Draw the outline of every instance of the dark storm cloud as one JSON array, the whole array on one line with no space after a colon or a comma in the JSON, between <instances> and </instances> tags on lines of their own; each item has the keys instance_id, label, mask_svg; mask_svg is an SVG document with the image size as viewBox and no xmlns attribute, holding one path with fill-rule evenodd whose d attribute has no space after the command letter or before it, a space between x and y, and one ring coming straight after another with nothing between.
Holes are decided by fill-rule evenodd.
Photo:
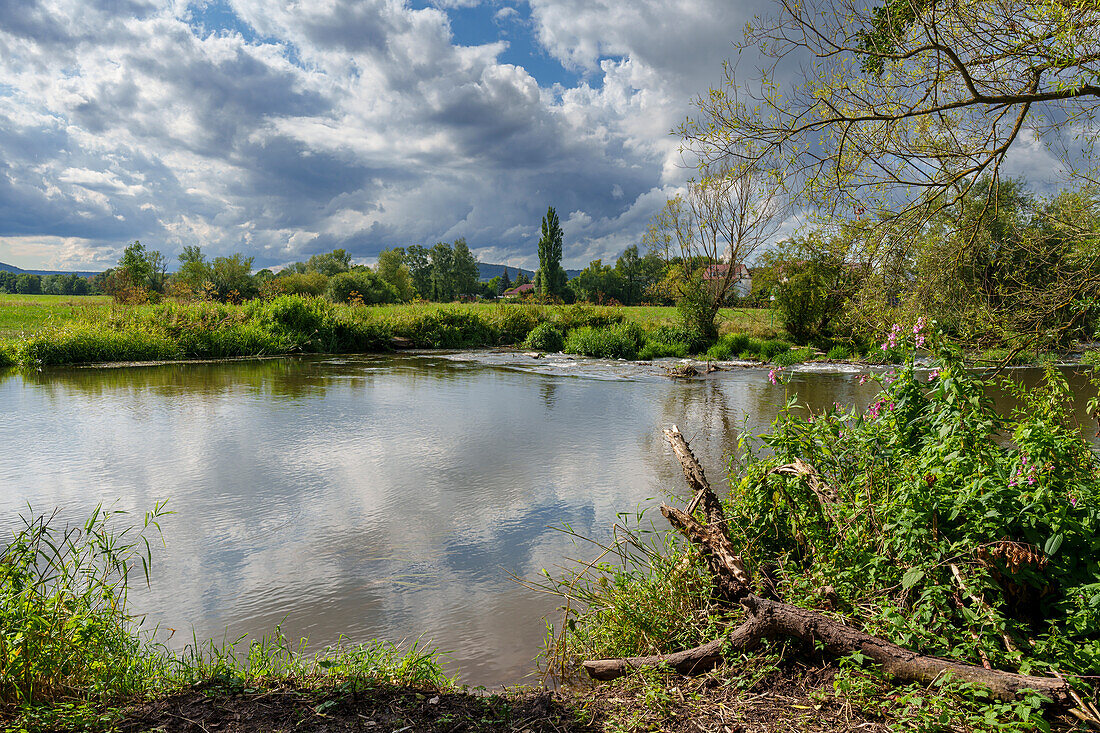
<instances>
[{"instance_id":1,"label":"dark storm cloud","mask_svg":"<svg viewBox=\"0 0 1100 733\"><path fill-rule=\"evenodd\" d=\"M444 8L414 9L397 0L326 0L292 5L264 0L228 0L206 14L204 4L55 0L29 3L0 0L0 196L0 261L7 236L41 237L42 260L63 267L136 238L171 255L187 244L201 244L211 255L243 251L262 268L341 246L366 259L386 247L463 237L488 257L531 265L538 225L547 205L555 205L566 224L568 265L583 265L592 257L610 258L639 239L646 220L687 176L668 132L690 110L689 101L720 74L720 62L747 15L715 0L629 3L532 0L529 23L508 25L508 36L482 46L456 45ZM500 62L500 56L517 33L530 33L543 52L586 72L582 84L542 89L523 67ZM56 237L80 237L86 246L51 250Z\"/></svg>"}]
</instances>

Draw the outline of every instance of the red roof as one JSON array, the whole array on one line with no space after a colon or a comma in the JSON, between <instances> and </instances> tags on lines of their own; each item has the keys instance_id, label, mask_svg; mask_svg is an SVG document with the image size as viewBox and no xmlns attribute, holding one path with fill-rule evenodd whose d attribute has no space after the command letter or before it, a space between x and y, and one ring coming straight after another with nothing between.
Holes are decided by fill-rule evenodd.
<instances>
[{"instance_id":1,"label":"red roof","mask_svg":"<svg viewBox=\"0 0 1100 733\"><path fill-rule=\"evenodd\" d=\"M533 291L535 287L533 283L526 283L517 287L504 291L503 296L519 295L520 294Z\"/></svg>"}]
</instances>

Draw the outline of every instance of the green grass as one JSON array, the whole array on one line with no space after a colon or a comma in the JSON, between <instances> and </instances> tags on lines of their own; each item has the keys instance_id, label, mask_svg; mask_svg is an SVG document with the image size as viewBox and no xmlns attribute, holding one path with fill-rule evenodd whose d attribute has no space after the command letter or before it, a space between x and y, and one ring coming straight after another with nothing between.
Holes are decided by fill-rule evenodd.
<instances>
[{"instance_id":1,"label":"green grass","mask_svg":"<svg viewBox=\"0 0 1100 733\"><path fill-rule=\"evenodd\" d=\"M339 305L308 296L284 296L268 301L253 300L240 305L168 301L152 305L118 305L106 297L0 296L0 366L36 367L66 364L257 356L298 353L365 353L391 350L398 343L416 348L478 348L522 344L534 329L545 324L564 338L588 328L573 340L573 353L624 358L682 357L708 346L696 342L679 327L677 309L670 307L605 307L583 304L555 306L508 303L439 304L426 303L374 306ZM724 309L720 316L723 330L735 327L759 344L772 344L767 310Z\"/></svg>"},{"instance_id":2,"label":"green grass","mask_svg":"<svg viewBox=\"0 0 1100 733\"><path fill-rule=\"evenodd\" d=\"M90 314L104 314L113 300L107 296L63 296L0 294L0 339L10 339L33 333L50 324L60 324Z\"/></svg>"},{"instance_id":3,"label":"green grass","mask_svg":"<svg viewBox=\"0 0 1100 733\"><path fill-rule=\"evenodd\" d=\"M264 638L223 644L196 641L178 656L138 631L136 620L127 609L127 593L134 580L150 581L151 547L167 511L158 503L139 526L120 524L124 513L97 508L83 524L64 526L56 515L27 514L0 554L0 721L14 723L10 730L95 730L108 728L124 705L199 684L229 694L252 688L269 688L292 684L316 690L333 689L349 692L377 685L423 686L442 690L455 684L444 673L439 652L415 644L405 649L383 641L337 645L311 657L302 652L306 640L289 640L278 628Z\"/></svg>"}]
</instances>

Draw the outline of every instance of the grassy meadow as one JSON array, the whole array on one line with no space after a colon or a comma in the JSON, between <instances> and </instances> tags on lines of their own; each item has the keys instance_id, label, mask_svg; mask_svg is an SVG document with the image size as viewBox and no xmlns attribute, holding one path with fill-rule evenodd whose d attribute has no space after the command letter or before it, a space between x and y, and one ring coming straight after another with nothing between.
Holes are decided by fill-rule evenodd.
<instances>
[{"instance_id":1,"label":"grassy meadow","mask_svg":"<svg viewBox=\"0 0 1100 733\"><path fill-rule=\"evenodd\" d=\"M108 362L237 357L301 353L371 353L402 348L478 348L512 345L550 351L546 344L562 343L570 353L631 359L702 354L710 347L679 327L676 308L643 306L542 305L525 303L414 304L370 306L335 304L320 298L290 295L238 304L166 301L158 304L122 305L103 297L5 295L0 298L0 363L27 367ZM768 310L723 309L719 318L722 334L742 334L756 344L775 339L777 333ZM527 338L540 325L539 340Z\"/></svg>"},{"instance_id":2,"label":"grassy meadow","mask_svg":"<svg viewBox=\"0 0 1100 733\"><path fill-rule=\"evenodd\" d=\"M48 324L65 322L81 316L104 314L112 302L110 296L71 296L0 294L0 339L11 340L37 331Z\"/></svg>"}]
</instances>

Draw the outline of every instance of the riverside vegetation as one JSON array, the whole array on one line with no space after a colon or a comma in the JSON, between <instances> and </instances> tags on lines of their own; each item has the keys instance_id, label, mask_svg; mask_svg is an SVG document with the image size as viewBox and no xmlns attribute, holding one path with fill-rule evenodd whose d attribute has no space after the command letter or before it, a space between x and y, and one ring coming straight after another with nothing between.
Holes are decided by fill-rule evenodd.
<instances>
[{"instance_id":1,"label":"riverside vegetation","mask_svg":"<svg viewBox=\"0 0 1100 733\"><path fill-rule=\"evenodd\" d=\"M883 378L883 391L865 412L837 406L820 413L807 412L793 395L768 435L745 436L729 467L729 493L723 507L728 537L749 564L755 592L843 619L879 636L927 654L1031 674L1063 674L1087 702L1100 671L1100 479L1096 456L1071 418L1068 386L1052 369L1042 390L1018 391L1019 409L999 414L984 394L989 382L965 370L948 349L934 348L940 362L931 376L908 363L897 373ZM160 504L131 529L120 512L98 510L78 527L29 513L0 556L0 719L9 730L187 730L216 721L222 730L249 727L352 730L370 720L388 728L508 730L692 730L721 721L732 730L1024 731L1073 728L1073 720L1035 694L1004 702L947 676L931 684L902 684L886 679L859 654L832 661L811 645L771 642L752 652L728 652L723 666L695 680L653 668L606 685L571 687L555 699L511 694L486 698L464 694L445 673L435 650L368 642L309 655L275 629L268 638L225 646L196 640L182 653L172 653L140 630L125 601L129 583L153 580L151 549L167 513ZM740 611L716 600L703 556L668 531L647 528L641 514L595 559L544 581L564 599L567 616L548 646L546 664L567 681L584 659L667 652L711 640L738 623ZM803 480L770 471L797 458L810 463L836 494L823 504ZM269 708L282 717L255 717Z\"/></svg>"},{"instance_id":2,"label":"riverside vegetation","mask_svg":"<svg viewBox=\"0 0 1100 733\"><path fill-rule=\"evenodd\" d=\"M1017 396L1019 408L1001 415L986 394L993 383L967 371L950 350L937 346L938 367L925 377L910 360L897 372L881 378L883 390L865 412L839 406L819 413L809 412L793 394L768 435L744 437L729 467L729 494L723 504L725 534L750 568L754 593L827 614L914 651L981 666L1036 675L1063 676L1077 689L1084 704L1075 712L1099 726L1094 703L1100 671L1100 463L1069 410L1073 397L1059 372L1048 368L1044 387L1028 392L1007 379L998 383ZM742 619L742 609L717 600L703 553L637 517L632 527L619 527L616 543L604 546L598 560L556 577L548 575L542 587L565 598L566 617L553 639L549 661L561 674L572 674L583 660L667 653L719 638ZM817 691L819 704L838 698L892 730L950 731L1047 730L1079 723L1034 693L1013 701L996 701L983 689L944 675L931 685L890 682L858 652L840 660L830 684ZM714 684L752 688L795 658L815 657L815 648L775 642L754 654L726 651L727 668L717 670ZM621 685L663 700L658 710L638 719L648 723L695 705L670 692L679 677L648 672ZM798 460L808 463L835 494L825 501L804 477L778 475L773 469Z\"/></svg>"},{"instance_id":3,"label":"riverside vegetation","mask_svg":"<svg viewBox=\"0 0 1100 733\"><path fill-rule=\"evenodd\" d=\"M315 295L283 295L266 300L257 298L240 304L166 300L157 304L103 304L40 321L37 330L0 341L0 364L30 367L104 362L218 358L306 353L361 353L393 350L395 344L413 348L465 348L521 345L533 349L563 348L571 353L626 359L689 355L706 351L708 345L687 329L673 325L675 309L637 309L580 305L504 304L369 306L337 304ZM761 354L774 347L774 330L753 310L726 309L729 325L763 337L746 341L745 354L757 345Z\"/></svg>"}]
</instances>

